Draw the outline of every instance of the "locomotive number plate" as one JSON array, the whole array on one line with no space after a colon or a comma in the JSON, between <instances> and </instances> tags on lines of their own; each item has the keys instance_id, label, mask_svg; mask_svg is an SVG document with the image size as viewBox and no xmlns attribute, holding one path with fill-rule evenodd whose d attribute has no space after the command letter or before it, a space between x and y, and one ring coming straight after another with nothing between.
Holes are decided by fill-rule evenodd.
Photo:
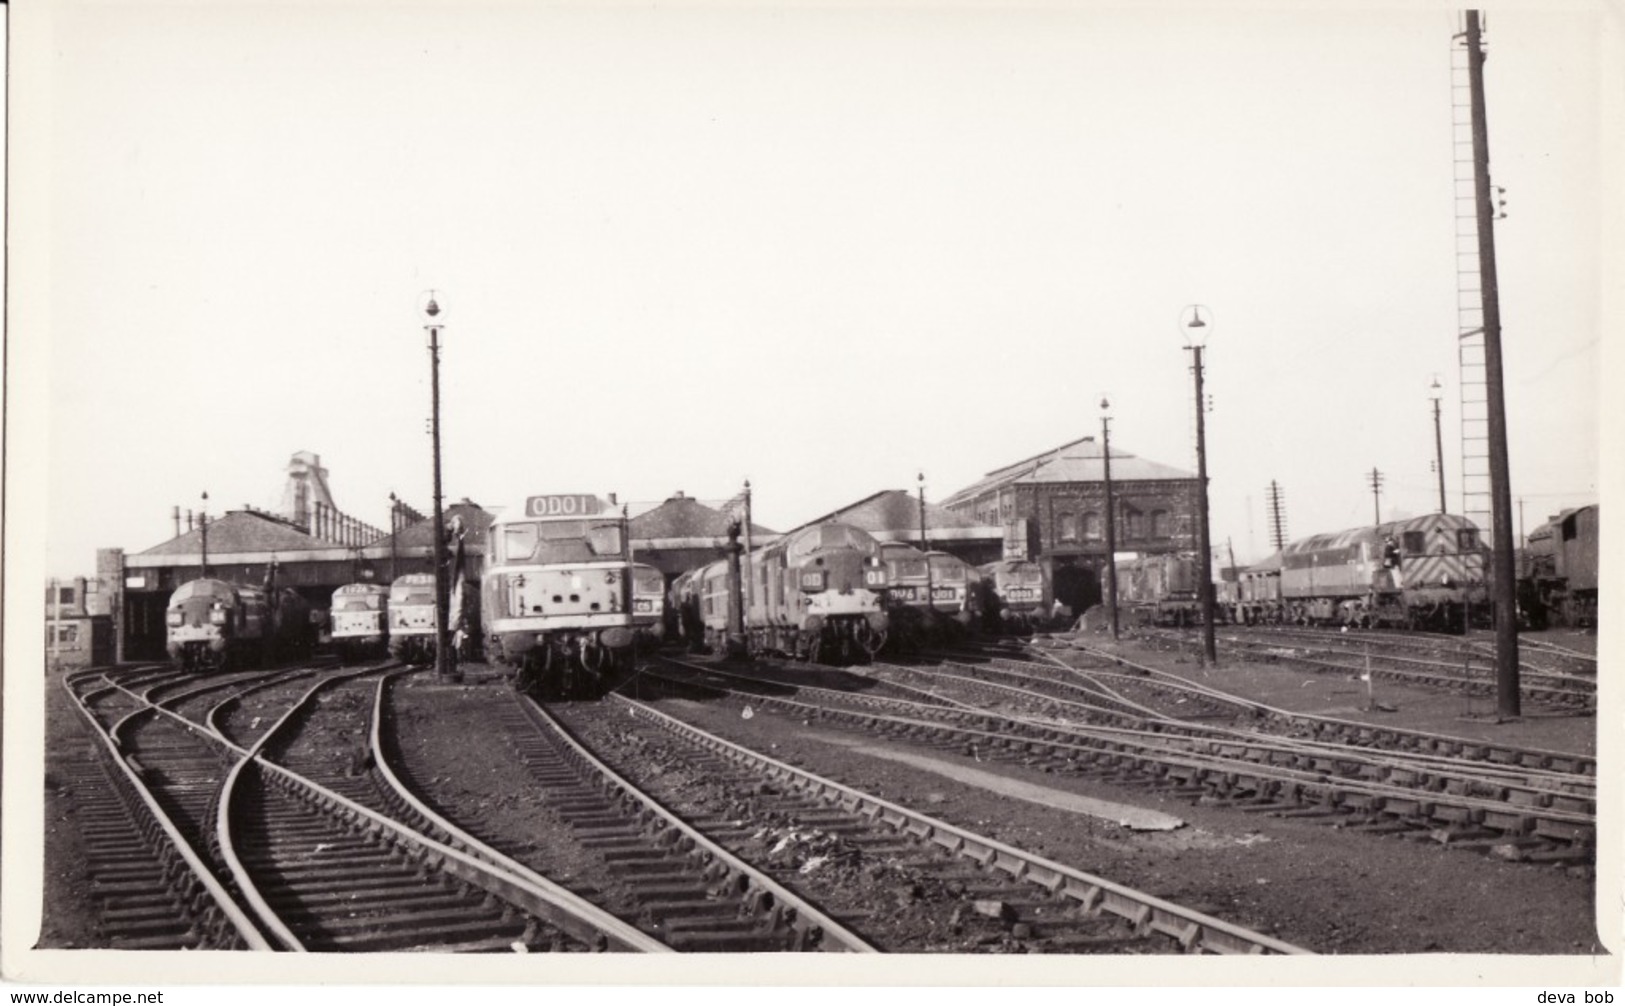
<instances>
[{"instance_id":1,"label":"locomotive number plate","mask_svg":"<svg viewBox=\"0 0 1625 1006\"><path fill-rule=\"evenodd\" d=\"M1037 600L1038 592L1032 588L1012 588L1007 591L1009 600L1016 601L1033 600Z\"/></svg>"},{"instance_id":2,"label":"locomotive number plate","mask_svg":"<svg viewBox=\"0 0 1625 1006\"><path fill-rule=\"evenodd\" d=\"M816 590L824 588L824 581L822 572L803 572L800 577L800 583L802 588Z\"/></svg>"},{"instance_id":3,"label":"locomotive number plate","mask_svg":"<svg viewBox=\"0 0 1625 1006\"><path fill-rule=\"evenodd\" d=\"M932 600L939 600L950 601L957 599L957 588L949 587L933 587L931 594Z\"/></svg>"},{"instance_id":4,"label":"locomotive number plate","mask_svg":"<svg viewBox=\"0 0 1625 1006\"><path fill-rule=\"evenodd\" d=\"M909 586L900 586L892 589L894 598L903 601L912 601L916 599L916 588Z\"/></svg>"}]
</instances>

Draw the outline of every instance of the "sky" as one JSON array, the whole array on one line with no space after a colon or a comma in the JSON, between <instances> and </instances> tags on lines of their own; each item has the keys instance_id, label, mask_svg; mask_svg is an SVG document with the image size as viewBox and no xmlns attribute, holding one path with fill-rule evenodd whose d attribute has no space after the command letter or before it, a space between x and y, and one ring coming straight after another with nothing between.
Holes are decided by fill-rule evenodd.
<instances>
[{"instance_id":1,"label":"sky","mask_svg":"<svg viewBox=\"0 0 1625 1006\"><path fill-rule=\"evenodd\" d=\"M38 270L12 294L30 310L12 331L10 435L38 447L47 574L91 573L97 547L152 548L172 535L171 509L275 507L294 451L319 453L341 509L383 527L392 490L426 513L431 501L430 368L420 304L430 288L444 309L440 373L445 497L496 507L545 491L724 499L752 481L757 522L782 530L883 489L916 487L938 501L995 468L1100 430L1100 397L1111 398L1113 448L1195 471L1191 365L1179 323L1186 304L1205 304L1213 324L1205 355L1212 535L1245 562L1268 554L1267 486L1281 484L1290 538L1369 522L1371 469L1383 472L1383 516L1430 511L1437 502L1430 378L1441 377L1448 501L1461 507L1450 63L1457 13L1446 7L1116 10L1082 5L557 5L64 3L25 12L13 31L49 30L35 65L49 82L28 156L43 198L13 216L13 252ZM1608 361L1619 219L1619 10L1582 4L1490 14L1486 76L1492 171L1508 205L1497 230L1513 497L1525 501L1525 527L1601 493L1599 377ZM17 405L19 378L40 395L38 406Z\"/></svg>"}]
</instances>

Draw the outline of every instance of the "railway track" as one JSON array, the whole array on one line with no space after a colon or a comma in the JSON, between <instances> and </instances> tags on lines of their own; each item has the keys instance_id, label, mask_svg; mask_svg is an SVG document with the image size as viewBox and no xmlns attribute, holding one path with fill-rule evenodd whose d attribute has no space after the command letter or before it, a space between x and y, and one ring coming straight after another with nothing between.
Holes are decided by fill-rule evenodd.
<instances>
[{"instance_id":1,"label":"railway track","mask_svg":"<svg viewBox=\"0 0 1625 1006\"><path fill-rule=\"evenodd\" d=\"M123 838L115 822L106 831L109 855L151 859L163 873L167 896L183 906L171 922L162 896L142 891L147 924L186 946L293 950L417 950L500 951L625 949L617 923L586 906L565 902L528 879L436 841L262 756L267 743L296 748L298 731L324 690L383 669L324 675L287 708L283 716L246 749L212 727L223 707L257 688L286 686L276 674L184 687L166 701L193 707L207 691L230 693L213 706L192 708L193 720L151 700L172 683L158 674L92 674L68 679L68 688L98 742L109 752L110 776L122 771L128 784L124 806L144 809L150 838L143 846L114 851ZM125 817L139 828L142 817ZM141 861L123 868L147 868Z\"/></svg>"},{"instance_id":2,"label":"railway track","mask_svg":"<svg viewBox=\"0 0 1625 1006\"><path fill-rule=\"evenodd\" d=\"M943 661L969 675L1021 681L1024 687L1065 697L1107 694L1106 702L1133 714L1149 714L1176 721L1203 718L1216 711L1231 710L1231 724L1247 724L1251 729L1334 742L1360 748L1376 748L1484 762L1494 766L1520 766L1533 770L1582 775L1594 780L1597 770L1595 757L1571 752L1517 747L1501 743L1285 710L1255 700L1238 698L1152 666L1142 664L1098 648L1074 643L1070 648L1091 658L1092 664L1081 666L1059 659L1052 651L1037 650L1032 657L994 656L979 664L943 657ZM1125 696L1138 692L1140 703Z\"/></svg>"},{"instance_id":3,"label":"railway track","mask_svg":"<svg viewBox=\"0 0 1625 1006\"><path fill-rule=\"evenodd\" d=\"M1053 771L1080 773L1173 790L1179 795L1289 816L1324 817L1342 826L1425 834L1441 842L1537 861L1590 862L1594 840L1594 788L1591 780L1565 773L1492 766L1433 756L1405 756L1230 729L1192 727L1159 717L1136 720L1108 709L1105 724L1089 720L1100 708L964 678L972 695L994 690L1000 697L1031 700L1050 713L1042 718L919 701L801 687L793 697L765 692L753 682L749 691L716 680L723 672L708 669L708 687L770 705L791 714L899 736L944 749L1023 761Z\"/></svg>"},{"instance_id":4,"label":"railway track","mask_svg":"<svg viewBox=\"0 0 1625 1006\"><path fill-rule=\"evenodd\" d=\"M1252 658L1301 667L1319 672L1368 674L1375 678L1429 688L1478 696L1494 696L1496 688L1494 649L1456 637L1403 635L1366 630L1343 632L1297 629L1230 626L1221 638L1222 645L1248 653ZM1527 700L1551 707L1586 713L1596 712L1596 675L1559 670L1524 660L1520 674L1520 691ZM1185 648L1199 645L1192 635L1172 630L1140 630L1148 638L1159 638Z\"/></svg>"},{"instance_id":5,"label":"railway track","mask_svg":"<svg viewBox=\"0 0 1625 1006\"><path fill-rule=\"evenodd\" d=\"M687 766L686 773L667 781L672 799L698 800L695 810L714 819L722 806L722 840L744 854L769 856L797 838L812 839L819 854L792 870L798 884L819 884L820 867L831 861L850 869L867 867L859 892L869 906L857 908L856 924L873 915L873 888L880 878L906 877L901 888L926 914L958 911L956 924L964 924L967 901L1003 932L1021 932L1028 947L1055 952L1104 952L1303 953L1302 949L996 841L775 760L692 726L636 700L615 696L599 707L573 707L566 718L597 747L619 747L626 771L671 777L675 766ZM628 717L641 728L634 734L624 728ZM843 887L848 901L852 896L850 875ZM841 890L829 890L828 898L843 898Z\"/></svg>"}]
</instances>

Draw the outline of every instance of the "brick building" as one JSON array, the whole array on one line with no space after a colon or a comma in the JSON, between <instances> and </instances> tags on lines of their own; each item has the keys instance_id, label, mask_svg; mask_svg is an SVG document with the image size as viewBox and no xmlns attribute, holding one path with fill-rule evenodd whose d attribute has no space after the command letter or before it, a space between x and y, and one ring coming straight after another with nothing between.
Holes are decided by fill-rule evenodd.
<instances>
[{"instance_id":1,"label":"brick building","mask_svg":"<svg viewBox=\"0 0 1625 1006\"><path fill-rule=\"evenodd\" d=\"M114 627L110 604L111 592L109 583L98 576L49 580L46 588L45 629L47 666L51 668L76 669L113 663Z\"/></svg>"},{"instance_id":2,"label":"brick building","mask_svg":"<svg viewBox=\"0 0 1625 1006\"><path fill-rule=\"evenodd\" d=\"M1078 613L1101 601L1100 576L1106 560L1104 458L1100 443L1091 435L995 470L943 501L943 507L978 525L995 525L1004 531L1003 557L1037 560L1045 572L1045 606L1059 600ZM1195 551L1198 478L1192 473L1135 456L1114 446L1111 455L1116 552L1147 554Z\"/></svg>"}]
</instances>

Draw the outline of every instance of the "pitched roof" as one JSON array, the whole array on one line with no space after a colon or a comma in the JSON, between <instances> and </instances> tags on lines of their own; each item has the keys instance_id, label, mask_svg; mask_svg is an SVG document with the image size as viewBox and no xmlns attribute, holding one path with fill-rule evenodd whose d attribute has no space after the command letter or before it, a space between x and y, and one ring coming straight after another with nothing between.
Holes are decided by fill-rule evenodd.
<instances>
[{"instance_id":1,"label":"pitched roof","mask_svg":"<svg viewBox=\"0 0 1625 1006\"><path fill-rule=\"evenodd\" d=\"M888 532L918 533L920 525L919 499L907 491L893 489L881 491L801 525L803 527L833 521L849 524L873 534ZM971 519L927 501L925 505L925 520L928 531L949 528L970 528L980 526Z\"/></svg>"},{"instance_id":2,"label":"pitched roof","mask_svg":"<svg viewBox=\"0 0 1625 1006\"><path fill-rule=\"evenodd\" d=\"M447 528L452 527L454 520L460 520L464 529L464 546L483 547L487 540L489 528L495 516L470 500L466 498L443 508L443 522ZM401 550L418 548L431 549L434 543L433 518L429 516L422 520L403 527L395 536L394 547ZM390 547L390 536L386 535L368 544L369 549Z\"/></svg>"},{"instance_id":3,"label":"pitched roof","mask_svg":"<svg viewBox=\"0 0 1625 1006\"><path fill-rule=\"evenodd\" d=\"M208 549L214 554L295 551L337 547L312 537L285 520L260 511L242 510L228 512L208 523ZM177 537L137 554L150 556L173 555L196 555L202 551L202 529L194 528Z\"/></svg>"},{"instance_id":4,"label":"pitched roof","mask_svg":"<svg viewBox=\"0 0 1625 1006\"><path fill-rule=\"evenodd\" d=\"M732 518L726 513L687 496L673 496L654 508L630 519L630 537L635 540L694 539L701 538L726 538ZM751 521L752 536L773 536L776 532Z\"/></svg>"},{"instance_id":5,"label":"pitched roof","mask_svg":"<svg viewBox=\"0 0 1625 1006\"><path fill-rule=\"evenodd\" d=\"M951 506L999 488L1020 484L1094 482L1104 482L1104 456L1101 445L1093 436L1089 436L994 470L975 483L958 491L944 501L944 505ZM1113 445L1111 456L1113 481L1195 480L1194 473L1145 459Z\"/></svg>"}]
</instances>

